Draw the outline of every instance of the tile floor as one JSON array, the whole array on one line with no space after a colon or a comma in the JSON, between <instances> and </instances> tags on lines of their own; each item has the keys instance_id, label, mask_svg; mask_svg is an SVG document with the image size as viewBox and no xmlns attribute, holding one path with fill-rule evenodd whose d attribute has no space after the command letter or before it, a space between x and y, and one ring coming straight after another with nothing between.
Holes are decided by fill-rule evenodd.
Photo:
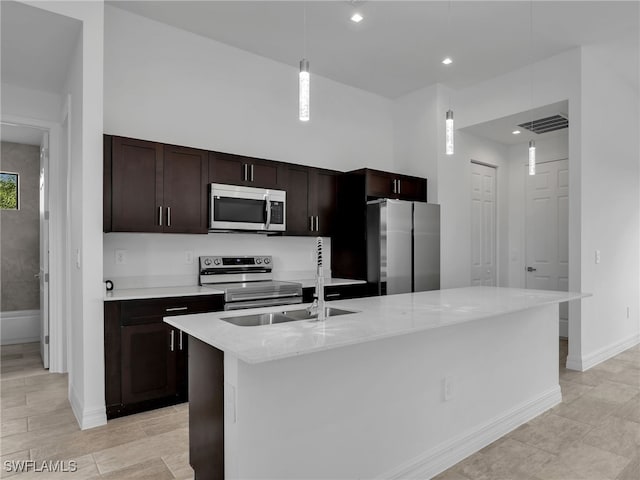
<instances>
[{"instance_id":1,"label":"tile floor","mask_svg":"<svg viewBox=\"0 0 640 480\"><path fill-rule=\"evenodd\" d=\"M61 478L82 479L192 479L193 473L187 461L188 416L186 404L112 420L105 426L85 431L79 431L67 400L67 375L51 374L41 367L37 343L0 347L1 361L0 386L1 422L0 431L1 477L49 479ZM563 365L567 352L567 342L560 342L560 382L563 394L562 403L437 476L437 480L640 480L640 346L634 347L584 373L566 370ZM76 473L52 473L32 472L18 474L4 470L6 460L76 460Z\"/></svg>"}]
</instances>

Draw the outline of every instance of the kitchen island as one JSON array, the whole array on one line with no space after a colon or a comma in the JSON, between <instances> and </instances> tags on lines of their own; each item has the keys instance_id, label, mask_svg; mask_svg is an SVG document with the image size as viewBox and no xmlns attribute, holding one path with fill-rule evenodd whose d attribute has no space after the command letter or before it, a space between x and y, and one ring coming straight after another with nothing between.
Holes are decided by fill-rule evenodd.
<instances>
[{"instance_id":1,"label":"kitchen island","mask_svg":"<svg viewBox=\"0 0 640 480\"><path fill-rule=\"evenodd\" d=\"M249 327L235 325L221 319L246 315L256 311L223 312L166 318L166 322L191 335L189 364L190 400L190 460L198 479L229 478L429 478L561 401L558 379L558 303L583 298L585 294L488 287L464 288L329 302L333 307L359 312L330 318L323 322L303 320ZM280 311L284 307L261 308L258 313Z\"/></svg>"}]
</instances>

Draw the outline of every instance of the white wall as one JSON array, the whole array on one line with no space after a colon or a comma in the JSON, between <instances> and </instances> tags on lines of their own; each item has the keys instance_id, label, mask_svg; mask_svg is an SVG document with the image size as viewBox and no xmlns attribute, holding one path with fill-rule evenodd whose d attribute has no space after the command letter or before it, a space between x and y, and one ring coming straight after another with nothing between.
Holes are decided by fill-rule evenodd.
<instances>
[{"instance_id":1,"label":"white wall","mask_svg":"<svg viewBox=\"0 0 640 480\"><path fill-rule=\"evenodd\" d=\"M196 285L198 281L198 257L206 255L273 255L273 273L275 278L292 280L314 278L316 242L315 237L284 237L253 234L219 234L197 235L121 233L104 234L104 277L114 282L115 288L138 288L150 286L169 286ZM325 255L324 256L325 276L330 276L330 238L324 238ZM116 265L114 252L119 249L126 250L127 263L123 265ZM185 251L193 252L194 261L191 265L185 263Z\"/></svg>"},{"instance_id":2,"label":"white wall","mask_svg":"<svg viewBox=\"0 0 640 480\"><path fill-rule=\"evenodd\" d=\"M33 119L37 119L51 121L58 121L59 119L62 102L61 95L26 88L12 84L2 83L1 88L2 99L1 108L3 115L13 115Z\"/></svg>"},{"instance_id":3,"label":"white wall","mask_svg":"<svg viewBox=\"0 0 640 480\"><path fill-rule=\"evenodd\" d=\"M102 1L84 2L48 1L25 1L27 4L82 21L83 25L66 81L64 95L71 94L71 173L70 195L72 200L71 217L71 265L66 266L71 269L71 302L69 324L71 335L69 349L69 399L76 418L83 429L106 423L104 392L103 286L102 279L102 170L104 5ZM60 110L57 117L60 122Z\"/></svg>"},{"instance_id":4,"label":"white wall","mask_svg":"<svg viewBox=\"0 0 640 480\"><path fill-rule=\"evenodd\" d=\"M285 65L206 38L147 19L107 5L105 12L105 106L104 126L107 133L296 163L346 170L367 166L382 169L393 169L391 100L314 75L311 80L311 121L306 125L297 118L297 59L292 59L292 65Z\"/></svg>"},{"instance_id":5,"label":"white wall","mask_svg":"<svg viewBox=\"0 0 640 480\"><path fill-rule=\"evenodd\" d=\"M528 162L528 142L508 146L508 215L508 247L504 247L508 254L508 287L524 288L526 277L525 273L526 261L525 232L526 206L526 166ZM561 134L542 140L536 139L536 159L538 163L568 158L568 134Z\"/></svg>"},{"instance_id":6,"label":"white wall","mask_svg":"<svg viewBox=\"0 0 640 480\"><path fill-rule=\"evenodd\" d=\"M618 48L616 44L584 47L582 51L582 189L580 199L582 206L581 226L582 256L581 286L584 291L595 293L593 297L585 301L582 313L582 329L583 353L580 367L587 368L607 358L609 354L640 341L639 315L640 303L640 272L638 268L640 235L640 211L638 207L640 195L640 149L638 143L640 99L638 93L638 70L633 84L610 69L610 50ZM594 258L596 249L601 251L601 264L596 264ZM636 44L635 62L640 55ZM631 309L627 319L627 307Z\"/></svg>"}]
</instances>

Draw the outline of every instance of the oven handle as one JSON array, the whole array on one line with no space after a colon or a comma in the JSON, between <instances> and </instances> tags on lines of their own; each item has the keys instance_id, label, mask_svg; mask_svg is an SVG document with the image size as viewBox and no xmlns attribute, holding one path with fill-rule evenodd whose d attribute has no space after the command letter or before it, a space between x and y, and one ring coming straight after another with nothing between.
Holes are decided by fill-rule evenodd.
<instances>
[{"instance_id":1,"label":"oven handle","mask_svg":"<svg viewBox=\"0 0 640 480\"><path fill-rule=\"evenodd\" d=\"M265 197L266 218L266 229L270 229L271 217L271 204L270 199L268 194L266 194Z\"/></svg>"},{"instance_id":2,"label":"oven handle","mask_svg":"<svg viewBox=\"0 0 640 480\"><path fill-rule=\"evenodd\" d=\"M225 296L225 301L230 302L255 301L253 300L269 300L282 298L283 299L294 297L300 297L299 293L290 293L288 294L274 294L270 296L262 294L255 296L243 296L239 299L235 299Z\"/></svg>"},{"instance_id":3,"label":"oven handle","mask_svg":"<svg viewBox=\"0 0 640 480\"><path fill-rule=\"evenodd\" d=\"M242 302L226 303L224 306L224 311L241 310L239 309L255 308L277 306L291 305L298 304L302 304L302 297L298 296L297 298L293 297L285 299L273 299L270 301L258 301Z\"/></svg>"}]
</instances>

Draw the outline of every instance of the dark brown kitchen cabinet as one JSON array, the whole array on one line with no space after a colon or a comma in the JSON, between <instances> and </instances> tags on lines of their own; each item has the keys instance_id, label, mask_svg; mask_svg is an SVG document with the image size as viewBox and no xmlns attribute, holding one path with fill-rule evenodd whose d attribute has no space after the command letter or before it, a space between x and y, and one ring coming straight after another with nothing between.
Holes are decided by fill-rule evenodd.
<instances>
[{"instance_id":1,"label":"dark brown kitchen cabinet","mask_svg":"<svg viewBox=\"0 0 640 480\"><path fill-rule=\"evenodd\" d=\"M324 296L326 301L331 301L348 299L359 298L368 296L368 288L366 283L357 283L359 284L331 285L325 286L324 291ZM315 287L308 287L303 289L303 303L310 303L313 301L313 297L315 293Z\"/></svg>"},{"instance_id":2,"label":"dark brown kitchen cabinet","mask_svg":"<svg viewBox=\"0 0 640 480\"><path fill-rule=\"evenodd\" d=\"M221 295L183 297L105 302L105 395L108 419L186 401L188 396L188 336L176 328L164 323L163 317L223 310L223 300Z\"/></svg>"},{"instance_id":3,"label":"dark brown kitchen cabinet","mask_svg":"<svg viewBox=\"0 0 640 480\"><path fill-rule=\"evenodd\" d=\"M283 175L282 164L278 162L218 152L209 152L209 183L217 183L250 186L261 188L271 188L278 189L283 186Z\"/></svg>"},{"instance_id":4,"label":"dark brown kitchen cabinet","mask_svg":"<svg viewBox=\"0 0 640 480\"><path fill-rule=\"evenodd\" d=\"M389 198L414 201L426 201L426 179L422 178L369 169L362 169L350 173L358 174L364 176L365 186L365 190L367 198Z\"/></svg>"},{"instance_id":5,"label":"dark brown kitchen cabinet","mask_svg":"<svg viewBox=\"0 0 640 480\"><path fill-rule=\"evenodd\" d=\"M208 177L208 155L205 151L184 147L165 145L160 143L114 136L105 136L105 143L111 143L110 149L105 146L105 162L104 231L126 232L207 233L207 204L206 197Z\"/></svg>"},{"instance_id":6,"label":"dark brown kitchen cabinet","mask_svg":"<svg viewBox=\"0 0 640 480\"><path fill-rule=\"evenodd\" d=\"M285 168L287 175L286 189L287 193L287 235L331 236L333 232L336 208L337 204L337 179L338 172L297 165L287 165Z\"/></svg>"},{"instance_id":7,"label":"dark brown kitchen cabinet","mask_svg":"<svg viewBox=\"0 0 640 480\"><path fill-rule=\"evenodd\" d=\"M335 233L332 237L332 250L331 254L332 274L337 277L367 280L367 201L379 198L390 198L411 201L418 201L427 202L427 179L369 169L361 169L342 174L339 178L337 215Z\"/></svg>"}]
</instances>

